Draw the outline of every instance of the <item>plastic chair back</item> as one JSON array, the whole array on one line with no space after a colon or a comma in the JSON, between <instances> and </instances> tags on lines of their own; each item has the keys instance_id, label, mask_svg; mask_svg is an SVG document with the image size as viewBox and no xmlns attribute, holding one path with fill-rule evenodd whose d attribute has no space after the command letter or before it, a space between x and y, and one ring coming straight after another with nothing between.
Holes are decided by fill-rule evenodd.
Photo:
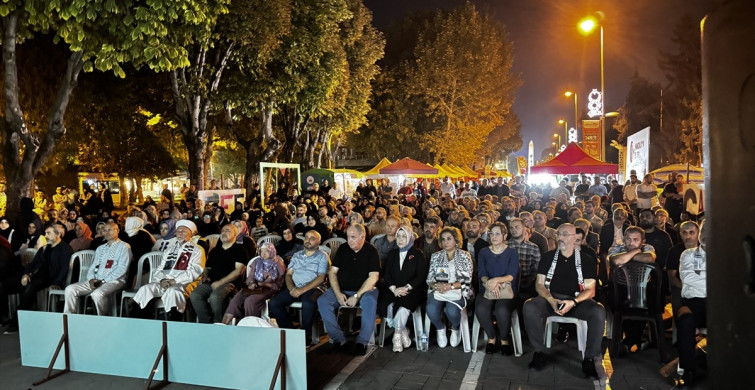
<instances>
[{"instance_id":1,"label":"plastic chair back","mask_svg":"<svg viewBox=\"0 0 755 390\"><path fill-rule=\"evenodd\" d=\"M376 241L382 237L383 237L387 234L377 234L370 239L370 243L374 245L375 241Z\"/></svg>"},{"instance_id":2,"label":"plastic chair back","mask_svg":"<svg viewBox=\"0 0 755 390\"><path fill-rule=\"evenodd\" d=\"M212 234L205 237L203 238L207 241L209 249L210 250L212 250L217 244L220 238L220 234Z\"/></svg>"},{"instance_id":3,"label":"plastic chair back","mask_svg":"<svg viewBox=\"0 0 755 390\"><path fill-rule=\"evenodd\" d=\"M622 266L614 269L613 280L615 288L615 295L619 308L625 308L647 310L658 308L655 297L652 293L660 293L660 286L650 285L654 284L658 285L661 278L657 275L657 267L653 264L648 264L631 261ZM624 297L621 290L622 285L625 289L626 293Z\"/></svg>"},{"instance_id":4,"label":"plastic chair back","mask_svg":"<svg viewBox=\"0 0 755 390\"><path fill-rule=\"evenodd\" d=\"M25 267L29 265L33 260L38 250L35 248L28 248L23 251L20 254L23 267Z\"/></svg>"},{"instance_id":5,"label":"plastic chair back","mask_svg":"<svg viewBox=\"0 0 755 390\"><path fill-rule=\"evenodd\" d=\"M257 248L261 247L263 243L265 243L270 242L277 246L278 242L283 239L282 238L282 237L278 235L274 235L270 234L272 235L267 235L260 238L257 242Z\"/></svg>"},{"instance_id":6,"label":"plastic chair back","mask_svg":"<svg viewBox=\"0 0 755 390\"><path fill-rule=\"evenodd\" d=\"M319 249L323 251L330 256L331 254L331 250L328 246L322 245L321 246L320 244Z\"/></svg>"},{"instance_id":7,"label":"plastic chair back","mask_svg":"<svg viewBox=\"0 0 755 390\"><path fill-rule=\"evenodd\" d=\"M89 269L93 263L95 254L95 250L83 250L75 253L79 259L79 269L78 282L85 280Z\"/></svg>"},{"instance_id":8,"label":"plastic chair back","mask_svg":"<svg viewBox=\"0 0 755 390\"><path fill-rule=\"evenodd\" d=\"M348 242L343 238L338 237L336 238L331 238L326 240L321 244L328 247L329 247L331 251L331 253L335 254L335 253L340 246L342 244Z\"/></svg>"}]
</instances>

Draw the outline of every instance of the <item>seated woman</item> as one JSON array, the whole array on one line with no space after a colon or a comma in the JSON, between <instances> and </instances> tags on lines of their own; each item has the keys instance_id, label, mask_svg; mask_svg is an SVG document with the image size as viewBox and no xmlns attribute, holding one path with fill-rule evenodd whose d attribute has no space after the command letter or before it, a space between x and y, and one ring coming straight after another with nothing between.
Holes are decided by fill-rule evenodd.
<instances>
[{"instance_id":1,"label":"seated woman","mask_svg":"<svg viewBox=\"0 0 755 390\"><path fill-rule=\"evenodd\" d=\"M677 341L679 352L679 367L684 370L682 378L685 386L692 389L695 379L695 361L694 357L696 344L696 328L707 327L707 314L706 299L707 295L706 272L707 267L705 234L707 223L704 222L700 227L699 240L700 245L696 248L686 249L681 256L679 266L679 276L682 282L681 297L681 306L677 313Z\"/></svg>"},{"instance_id":2,"label":"seated woman","mask_svg":"<svg viewBox=\"0 0 755 390\"><path fill-rule=\"evenodd\" d=\"M304 249L304 245L302 240L294 236L294 231L292 226L289 224L283 226L281 234L282 238L279 242L276 248L276 252L283 258L285 264L288 264L295 253Z\"/></svg>"},{"instance_id":3,"label":"seated woman","mask_svg":"<svg viewBox=\"0 0 755 390\"><path fill-rule=\"evenodd\" d=\"M38 250L47 244L41 224L41 220L37 219L28 224L27 229L27 234L26 238L15 253L15 255L20 256L20 253L27 249L36 249Z\"/></svg>"},{"instance_id":4,"label":"seated woman","mask_svg":"<svg viewBox=\"0 0 755 390\"><path fill-rule=\"evenodd\" d=\"M410 228L402 227L397 230L396 241L398 248L390 251L387 256L383 266L384 278L388 291L384 291L379 300L378 305L379 314L387 314L388 325L396 329L393 338L393 352L401 352L412 344L406 325L411 313L417 309L426 300L426 291L425 280L427 276L427 263L421 251L413 247L414 235ZM414 331L419 332L419 328Z\"/></svg>"},{"instance_id":5,"label":"seated woman","mask_svg":"<svg viewBox=\"0 0 755 390\"><path fill-rule=\"evenodd\" d=\"M440 232L441 250L432 254L428 273L426 281L429 286L426 313L437 330L437 340L439 348L444 348L448 343L445 325L442 320L441 315L444 310L447 318L451 325L450 343L452 347L458 346L461 340L459 333L461 317L461 310L466 307L468 300L473 299L474 293L471 285L473 268L473 262L469 253L460 249L462 242L462 236L459 229L452 227L446 227Z\"/></svg>"},{"instance_id":6,"label":"seated woman","mask_svg":"<svg viewBox=\"0 0 755 390\"><path fill-rule=\"evenodd\" d=\"M285 274L285 266L282 259L276 253L273 243L265 243L260 246L259 255L248 263L246 271L245 287L240 290L231 300L223 318L223 324L229 324L233 318L241 318L249 316L260 317L266 301L279 291L284 282Z\"/></svg>"},{"instance_id":7,"label":"seated woman","mask_svg":"<svg viewBox=\"0 0 755 390\"><path fill-rule=\"evenodd\" d=\"M480 324L485 331L489 338L485 353L491 354L495 353L500 349L503 355L513 355L513 349L508 340L510 317L514 303L514 299L503 299L499 297L502 286L506 283L510 283L512 290L516 293L518 289L519 258L518 253L515 249L507 247L506 243L507 229L502 223L496 222L489 229L490 246L480 250L478 261L479 293L476 298L475 313ZM491 315L492 310L497 320L498 336L497 338ZM489 300L485 295L486 290L488 294Z\"/></svg>"},{"instance_id":8,"label":"seated woman","mask_svg":"<svg viewBox=\"0 0 755 390\"><path fill-rule=\"evenodd\" d=\"M257 248L256 241L252 240L248 235L248 228L245 222L239 220L235 220L231 223L237 228L238 233L235 239L235 242L242 245L246 250L250 258L252 254L257 253Z\"/></svg>"},{"instance_id":9,"label":"seated woman","mask_svg":"<svg viewBox=\"0 0 755 390\"><path fill-rule=\"evenodd\" d=\"M160 223L159 227L161 238L156 240L156 241L152 247L151 251L165 251L165 250L170 239L174 238L176 227L176 220L169 219L164 221Z\"/></svg>"},{"instance_id":10,"label":"seated woman","mask_svg":"<svg viewBox=\"0 0 755 390\"><path fill-rule=\"evenodd\" d=\"M74 228L76 236L70 243L73 252L77 252L81 250L85 250L89 249L92 242L92 234L91 230L87 224L83 222L77 222Z\"/></svg>"}]
</instances>

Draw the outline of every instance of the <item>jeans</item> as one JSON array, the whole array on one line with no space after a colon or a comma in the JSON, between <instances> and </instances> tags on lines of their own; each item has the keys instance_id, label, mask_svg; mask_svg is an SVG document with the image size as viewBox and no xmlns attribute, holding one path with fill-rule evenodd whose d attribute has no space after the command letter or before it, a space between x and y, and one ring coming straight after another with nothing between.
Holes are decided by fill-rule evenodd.
<instances>
[{"instance_id":1,"label":"jeans","mask_svg":"<svg viewBox=\"0 0 755 390\"><path fill-rule=\"evenodd\" d=\"M427 315L437 330L445 329L445 325L442 321L442 313L445 306L445 313L447 318L451 325L452 329L458 330L460 326L461 316L461 310L457 305L465 309L467 301L463 297L454 304L447 301L436 300L432 291L428 296L426 307L426 311Z\"/></svg>"},{"instance_id":2,"label":"jeans","mask_svg":"<svg viewBox=\"0 0 755 390\"><path fill-rule=\"evenodd\" d=\"M226 299L235 289L232 283L228 283L224 284L213 290L210 283L201 283L191 293L190 300L200 323L214 323L222 322L223 315L225 311L225 305Z\"/></svg>"},{"instance_id":3,"label":"jeans","mask_svg":"<svg viewBox=\"0 0 755 390\"><path fill-rule=\"evenodd\" d=\"M308 291L297 298L292 297L288 289L284 288L269 301L268 306L270 317L275 319L279 327L293 329L293 323L286 309L294 302L298 300L302 302L301 328L305 331L306 336L305 340L309 342L311 338L311 333L317 306L317 302L315 293L319 294L321 292L315 288Z\"/></svg>"},{"instance_id":4,"label":"jeans","mask_svg":"<svg viewBox=\"0 0 755 390\"><path fill-rule=\"evenodd\" d=\"M341 307L332 288L330 289L317 299L318 308L324 324L330 337L334 342L345 343L345 336L337 321L337 310ZM359 301L359 306L362 310L362 316L360 333L356 339L356 343L367 345L373 333L375 324L378 293L378 289L372 289L364 294ZM357 291L342 291L347 297L354 295Z\"/></svg>"}]
</instances>

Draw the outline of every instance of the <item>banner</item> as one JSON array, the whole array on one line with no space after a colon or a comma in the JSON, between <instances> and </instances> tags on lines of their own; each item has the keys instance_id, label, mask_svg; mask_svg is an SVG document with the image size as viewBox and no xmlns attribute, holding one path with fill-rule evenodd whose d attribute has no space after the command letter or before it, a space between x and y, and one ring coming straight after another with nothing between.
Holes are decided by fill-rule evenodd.
<instances>
[{"instance_id":1,"label":"banner","mask_svg":"<svg viewBox=\"0 0 755 390\"><path fill-rule=\"evenodd\" d=\"M198 199L202 201L202 206L203 206L209 203L214 203L225 209L226 213L232 213L235 209L235 202L238 201L243 203L244 199L244 190L240 189L233 189L231 190L206 190L198 192Z\"/></svg>"},{"instance_id":2,"label":"banner","mask_svg":"<svg viewBox=\"0 0 755 390\"><path fill-rule=\"evenodd\" d=\"M517 170L519 175L523 175L527 172L528 166L526 157L522 156L517 156Z\"/></svg>"},{"instance_id":3,"label":"banner","mask_svg":"<svg viewBox=\"0 0 755 390\"><path fill-rule=\"evenodd\" d=\"M627 140L625 177L628 177L631 170L636 170L638 179L642 180L645 174L649 172L649 149L650 127L647 127L642 130L629 136Z\"/></svg>"},{"instance_id":4,"label":"banner","mask_svg":"<svg viewBox=\"0 0 755 390\"><path fill-rule=\"evenodd\" d=\"M601 129L600 120L583 120L583 137L582 148L589 156L597 160L600 160L601 152Z\"/></svg>"}]
</instances>

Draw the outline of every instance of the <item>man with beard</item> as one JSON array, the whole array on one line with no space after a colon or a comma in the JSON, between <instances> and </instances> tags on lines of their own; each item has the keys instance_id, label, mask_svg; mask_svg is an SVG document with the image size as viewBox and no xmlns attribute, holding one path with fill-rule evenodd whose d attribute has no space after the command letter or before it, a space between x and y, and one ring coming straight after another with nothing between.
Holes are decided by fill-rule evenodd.
<instances>
[{"instance_id":1,"label":"man with beard","mask_svg":"<svg viewBox=\"0 0 755 390\"><path fill-rule=\"evenodd\" d=\"M356 206L356 202L353 200L346 200L344 203L344 214L349 225L354 224L352 223L364 224L364 220L362 215L354 211L354 207Z\"/></svg>"},{"instance_id":2,"label":"man with beard","mask_svg":"<svg viewBox=\"0 0 755 390\"><path fill-rule=\"evenodd\" d=\"M678 244L681 241L679 232L668 222L669 217L668 212L664 209L659 208L655 212L655 224L657 229L666 232L670 237L674 245Z\"/></svg>"},{"instance_id":3,"label":"man with beard","mask_svg":"<svg viewBox=\"0 0 755 390\"><path fill-rule=\"evenodd\" d=\"M304 249L295 253L291 259L286 272L285 281L285 288L278 292L269 302L269 309L270 317L274 318L281 328L293 328L293 324L287 310L288 306L295 301L300 301L302 305L302 321L301 326L305 333L305 344L309 346L312 338L311 331L317 308L317 299L322 292L319 288L324 284L330 262L328 255L319 248L321 237L316 231L310 230L305 234Z\"/></svg>"},{"instance_id":4,"label":"man with beard","mask_svg":"<svg viewBox=\"0 0 755 390\"><path fill-rule=\"evenodd\" d=\"M676 313L680 306L680 298L682 283L679 274L679 264L682 253L688 249L693 249L699 247L699 227L697 223L693 221L685 221L680 227L681 242L671 247L667 254L666 263L666 268L670 289L672 307L672 311L676 317Z\"/></svg>"},{"instance_id":5,"label":"man with beard","mask_svg":"<svg viewBox=\"0 0 755 390\"><path fill-rule=\"evenodd\" d=\"M601 218L595 213L596 209L596 204L591 200L589 200L584 203L585 206L583 214L583 218L587 220L591 223L592 227L592 231L596 232L600 232L604 223L603 219Z\"/></svg>"},{"instance_id":6,"label":"man with beard","mask_svg":"<svg viewBox=\"0 0 755 390\"><path fill-rule=\"evenodd\" d=\"M623 243L619 245L615 245L610 248L608 255L609 264L611 269L622 266L630 261L634 261L644 263L654 263L656 258L656 253L653 247L645 243L645 233L642 228L634 226L629 226L624 233ZM642 347L642 333L645 327L646 321L635 321L629 320L624 323L623 327L626 337L622 342L625 351L635 352ZM615 297L615 299L623 299L620 297Z\"/></svg>"},{"instance_id":7,"label":"man with beard","mask_svg":"<svg viewBox=\"0 0 755 390\"><path fill-rule=\"evenodd\" d=\"M556 249L556 240L557 242L556 230L546 225L547 217L545 213L541 211L537 210L532 213L533 219L533 231L540 234L547 239L548 247L549 251Z\"/></svg>"},{"instance_id":8,"label":"man with beard","mask_svg":"<svg viewBox=\"0 0 755 390\"><path fill-rule=\"evenodd\" d=\"M667 256L668 252L673 245L669 234L661 230L656 228L655 221L655 216L651 210L642 210L638 216L639 222L639 226L645 230L645 239L646 243L654 248L656 255L655 264L662 269L665 269L667 262ZM664 292L668 290L668 279L664 277Z\"/></svg>"},{"instance_id":9,"label":"man with beard","mask_svg":"<svg viewBox=\"0 0 755 390\"><path fill-rule=\"evenodd\" d=\"M549 248L549 243L547 239L542 234L535 231L534 226L534 219L533 214L527 211L519 212L519 217L523 222L525 226L526 230L525 232L527 241L534 243L539 249L541 256L547 251L555 249L555 230L553 231L554 237L554 245L553 249Z\"/></svg>"},{"instance_id":10,"label":"man with beard","mask_svg":"<svg viewBox=\"0 0 755 390\"><path fill-rule=\"evenodd\" d=\"M567 223L558 227L558 249L547 253L539 263L535 286L537 296L526 301L523 310L523 316L529 340L535 351L528 368L540 371L548 362L543 336L545 318L554 315L574 317L588 322L588 331L582 366L583 373L588 377L598 378L595 362L601 359L601 343L605 328L605 311L603 306L593 300L596 286L596 260L576 247L576 227Z\"/></svg>"},{"instance_id":11,"label":"man with beard","mask_svg":"<svg viewBox=\"0 0 755 390\"><path fill-rule=\"evenodd\" d=\"M509 220L516 217L515 212L515 205L513 199L508 196L504 196L501 201L501 214L497 221L504 223L508 227Z\"/></svg>"},{"instance_id":12,"label":"man with beard","mask_svg":"<svg viewBox=\"0 0 755 390\"><path fill-rule=\"evenodd\" d=\"M683 209L683 194L684 176L680 174L675 176L675 180L665 186L661 195L665 198L665 208L668 212L669 216L673 221L677 221L680 219L680 215Z\"/></svg>"},{"instance_id":13,"label":"man with beard","mask_svg":"<svg viewBox=\"0 0 755 390\"><path fill-rule=\"evenodd\" d=\"M423 228L423 237L415 241L414 247L423 252L423 256L428 262L432 254L441 250L438 238L438 233L442 225L439 218L435 217L430 217L425 220Z\"/></svg>"},{"instance_id":14,"label":"man with beard","mask_svg":"<svg viewBox=\"0 0 755 390\"><path fill-rule=\"evenodd\" d=\"M477 261L479 257L480 250L489 246L488 242L480 238L481 228L480 220L475 219L471 219L468 223L464 232L465 237L462 244L462 249L470 253L472 257L474 269L477 269ZM477 286L477 272L473 272L473 286Z\"/></svg>"},{"instance_id":15,"label":"man with beard","mask_svg":"<svg viewBox=\"0 0 755 390\"><path fill-rule=\"evenodd\" d=\"M519 256L519 293L523 299L529 298L536 295L535 288L535 282L538 266L541 258L541 254L537 245L531 242L526 240L527 228L523 220L519 218L515 218L510 221L510 236L506 244L517 251Z\"/></svg>"},{"instance_id":16,"label":"man with beard","mask_svg":"<svg viewBox=\"0 0 755 390\"><path fill-rule=\"evenodd\" d=\"M373 237L379 234L386 234L387 215L387 211L385 207L381 205L376 207L373 219L367 226L368 230L370 236Z\"/></svg>"}]
</instances>

